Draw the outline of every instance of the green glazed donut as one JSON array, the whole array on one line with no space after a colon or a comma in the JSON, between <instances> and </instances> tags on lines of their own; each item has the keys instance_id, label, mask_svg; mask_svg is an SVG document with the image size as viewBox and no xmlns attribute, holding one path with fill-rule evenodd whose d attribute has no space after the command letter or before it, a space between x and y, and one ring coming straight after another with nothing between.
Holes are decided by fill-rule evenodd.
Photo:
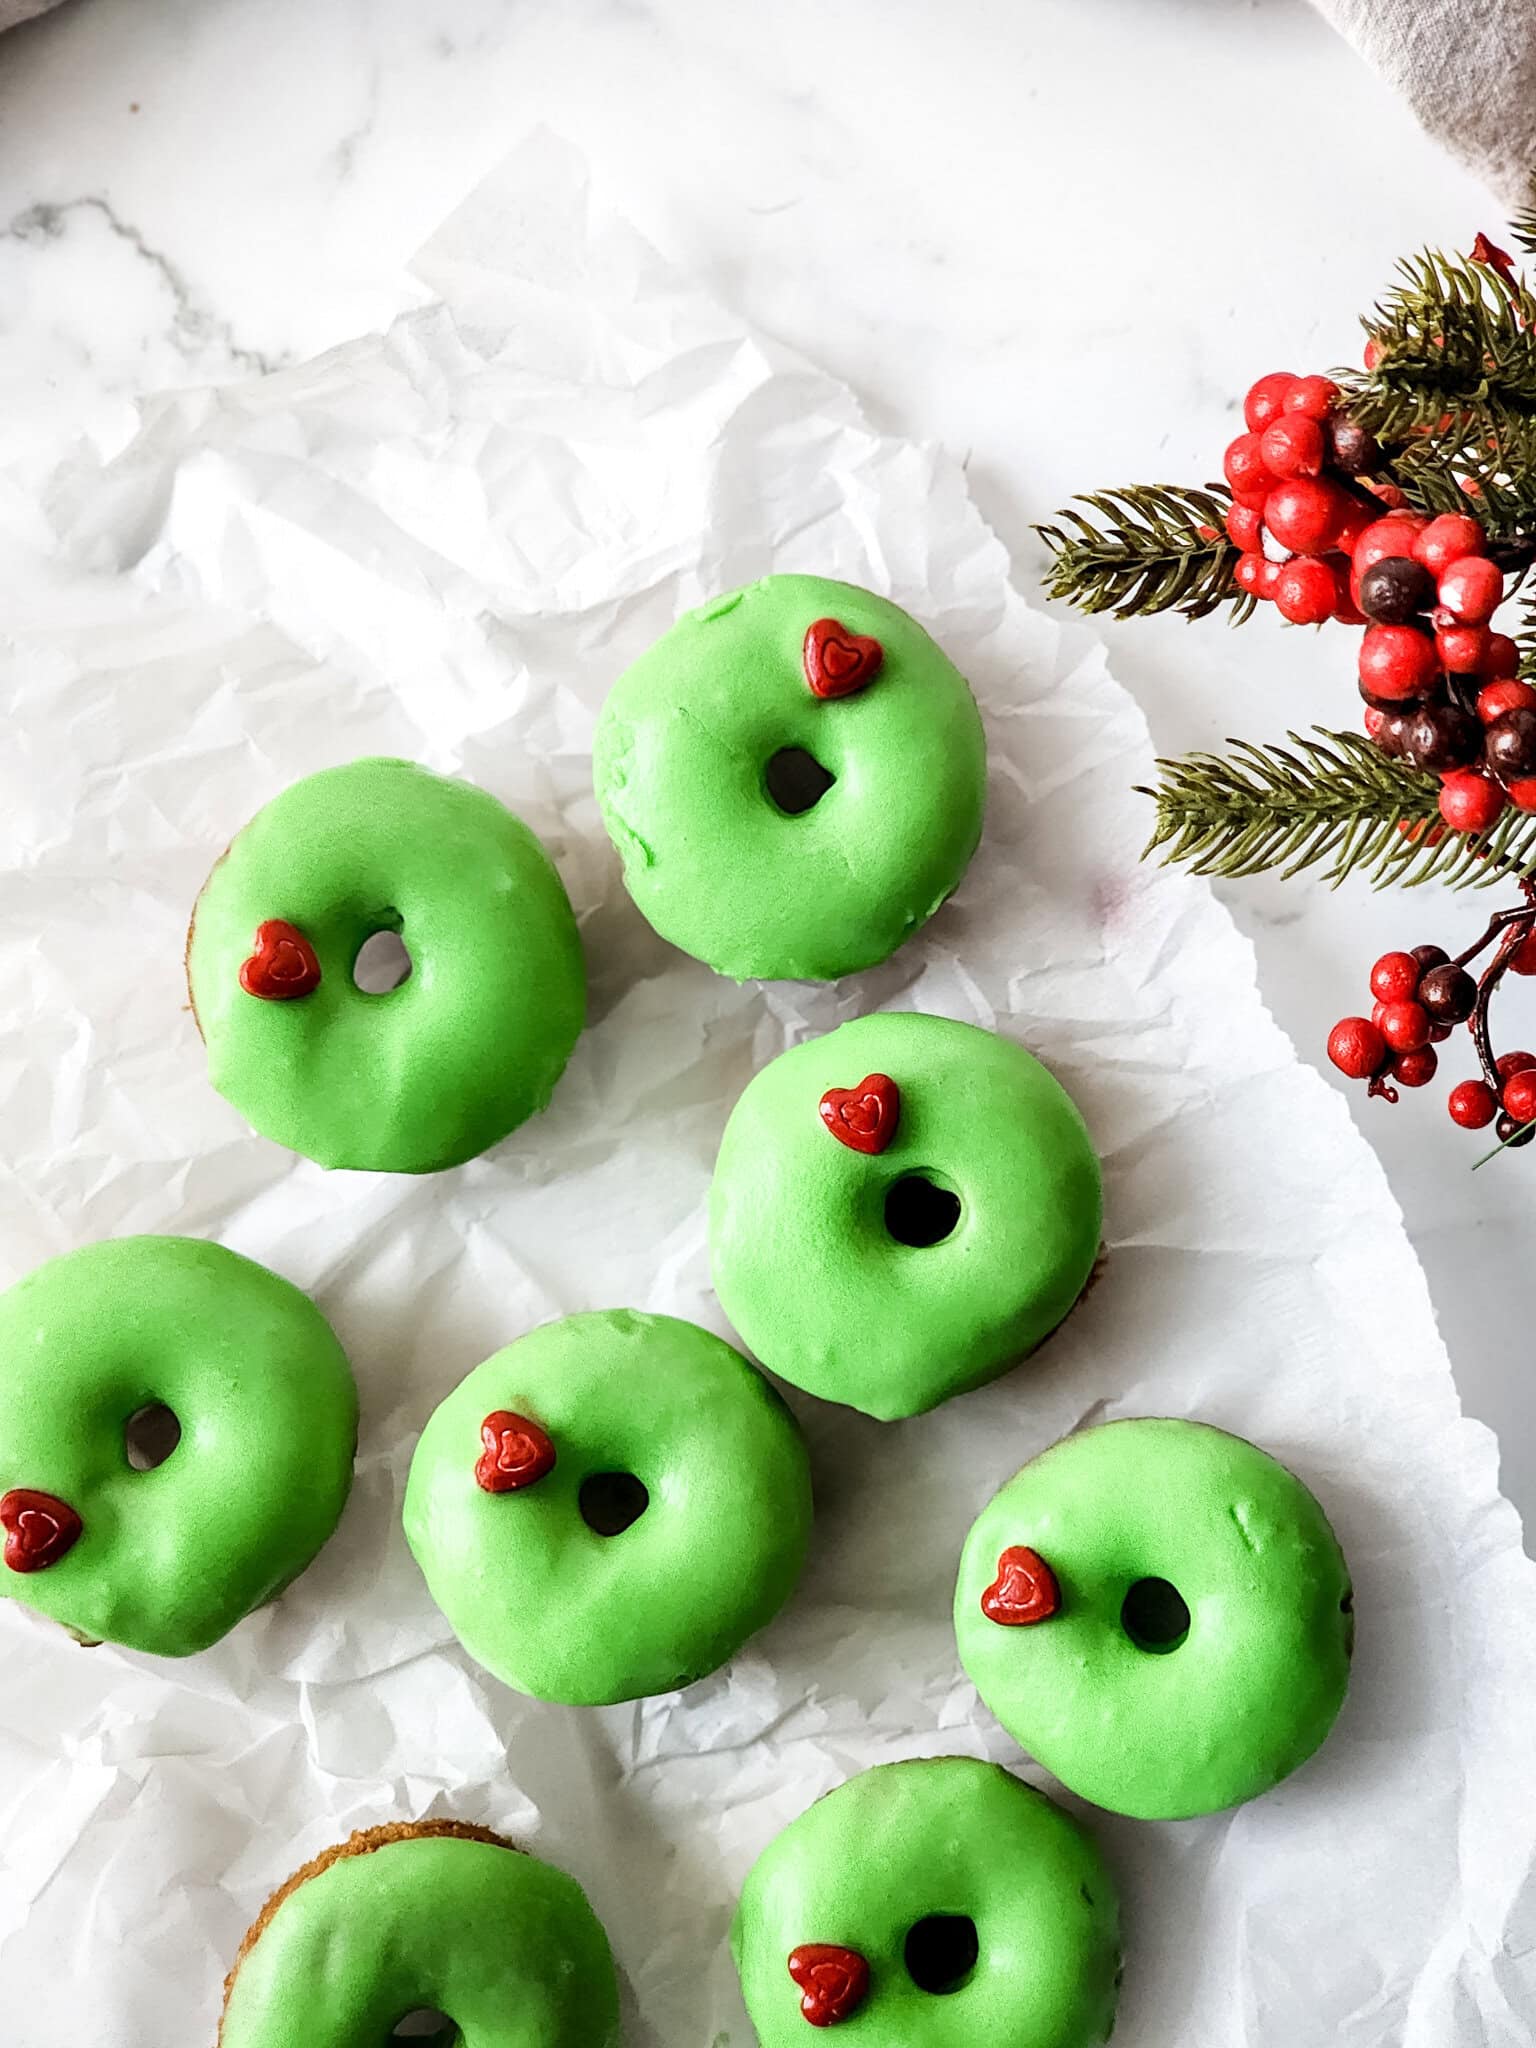
<instances>
[{"instance_id":1,"label":"green glazed donut","mask_svg":"<svg viewBox=\"0 0 1536 2048\"><path fill-rule=\"evenodd\" d=\"M1353 1638L1353 1602L1347 1566L1323 1510L1299 1480L1255 1446L1206 1425L1159 1419L1119 1421L1066 1438L1025 1467L984 1509L965 1542L954 1610L959 1656L984 1701L1011 1735L1074 1793L1106 1809L1143 1819L1177 1819L1226 1809L1264 1793L1310 1757L1331 1728L1345 1697Z\"/></svg>"},{"instance_id":2,"label":"green glazed donut","mask_svg":"<svg viewBox=\"0 0 1536 2048\"><path fill-rule=\"evenodd\" d=\"M446 1169L484 1152L547 1103L585 1020L584 968L575 919L555 869L533 833L487 792L402 761L370 758L312 775L278 795L240 832L214 869L195 907L188 945L188 982L214 1085L260 1133L324 1165L412 1173ZM363 945L380 932L399 933L412 960L409 976L385 994L365 994L353 977Z\"/></svg>"},{"instance_id":3,"label":"green glazed donut","mask_svg":"<svg viewBox=\"0 0 1536 2048\"><path fill-rule=\"evenodd\" d=\"M577 1882L486 1830L452 1822L425 1822L364 1830L305 1866L278 1891L247 1934L226 1985L218 2048L389 2048L395 2026L411 2012L438 2011L456 2024L459 2048L618 2048L618 1986L606 1936Z\"/></svg>"},{"instance_id":4,"label":"green glazed donut","mask_svg":"<svg viewBox=\"0 0 1536 2048\"><path fill-rule=\"evenodd\" d=\"M866 2048L1097 2048L1113 2027L1119 1983L1118 1905L1114 1885L1091 1839L1064 1811L996 1765L961 1757L887 1764L864 1772L820 1800L771 1842L747 1876L730 1938L745 2002L762 2048L804 2048L811 2027L839 2027L839 2038Z\"/></svg>"},{"instance_id":5,"label":"green glazed donut","mask_svg":"<svg viewBox=\"0 0 1536 2048\"><path fill-rule=\"evenodd\" d=\"M917 1414L996 1377L1039 1344L1070 1312L1091 1276L1101 1240L1101 1184L1098 1164L1081 1117L1060 1084L1022 1047L976 1027L929 1015L868 1015L779 1056L750 1082L729 1118L714 1171L709 1226L715 1290L748 1347L779 1376L807 1391L887 1420Z\"/></svg>"},{"instance_id":6,"label":"green glazed donut","mask_svg":"<svg viewBox=\"0 0 1536 2048\"><path fill-rule=\"evenodd\" d=\"M405 1535L437 1603L471 1657L508 1685L536 1698L570 1704L605 1704L672 1691L715 1671L778 1612L797 1581L807 1548L812 1511L808 1461L797 1427L777 1394L747 1362L714 1334L672 1317L617 1311L576 1315L534 1331L478 1366L432 1414L413 1457L404 1506Z\"/></svg>"},{"instance_id":7,"label":"green glazed donut","mask_svg":"<svg viewBox=\"0 0 1536 2048\"><path fill-rule=\"evenodd\" d=\"M853 586L806 575L772 576L688 614L618 679L603 709L594 738L594 783L607 830L623 859L626 887L660 936L733 978L832 979L885 960L959 885L980 837L985 795L985 744L979 713L965 680L920 626L893 603Z\"/></svg>"},{"instance_id":8,"label":"green glazed donut","mask_svg":"<svg viewBox=\"0 0 1536 2048\"><path fill-rule=\"evenodd\" d=\"M98 1243L52 1260L0 1296L0 1593L53 1618L81 1637L166 1656L186 1656L211 1645L300 1574L333 1532L350 1489L357 1424L357 1395L346 1357L324 1318L306 1296L272 1272L217 1245L184 1238L143 1236ZM165 1461L144 1471L129 1461L129 1421L161 1404L175 1416L181 1435Z\"/></svg>"}]
</instances>

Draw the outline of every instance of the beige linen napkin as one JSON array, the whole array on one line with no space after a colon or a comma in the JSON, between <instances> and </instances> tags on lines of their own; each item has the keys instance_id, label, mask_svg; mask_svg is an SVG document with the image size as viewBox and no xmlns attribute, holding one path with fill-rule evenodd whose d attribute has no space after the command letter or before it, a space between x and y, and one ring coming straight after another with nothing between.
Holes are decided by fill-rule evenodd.
<instances>
[{"instance_id":1,"label":"beige linen napkin","mask_svg":"<svg viewBox=\"0 0 1536 2048\"><path fill-rule=\"evenodd\" d=\"M1527 202L1536 170L1536 0L1314 0L1322 13L1406 98L1426 129L1477 172L1513 207Z\"/></svg>"},{"instance_id":2,"label":"beige linen napkin","mask_svg":"<svg viewBox=\"0 0 1536 2048\"><path fill-rule=\"evenodd\" d=\"M0 0L0 32L45 12L59 4L61 0Z\"/></svg>"}]
</instances>

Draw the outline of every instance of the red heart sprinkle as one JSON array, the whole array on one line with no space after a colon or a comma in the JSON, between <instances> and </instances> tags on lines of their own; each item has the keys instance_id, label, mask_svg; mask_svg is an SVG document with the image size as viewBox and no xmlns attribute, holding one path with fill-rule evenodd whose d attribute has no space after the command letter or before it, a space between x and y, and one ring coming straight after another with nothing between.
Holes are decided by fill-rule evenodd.
<instances>
[{"instance_id":1,"label":"red heart sprinkle","mask_svg":"<svg viewBox=\"0 0 1536 2048\"><path fill-rule=\"evenodd\" d=\"M999 1556L996 1581L981 1595L981 1609L988 1619L1001 1626L1025 1626L1051 1618L1060 1608L1060 1589L1053 1570L1034 1550L1025 1546L1011 1546Z\"/></svg>"},{"instance_id":2,"label":"red heart sprinkle","mask_svg":"<svg viewBox=\"0 0 1536 2048\"><path fill-rule=\"evenodd\" d=\"M804 1944L793 1950L788 1959L789 1976L802 1991L801 2013L812 2026L827 2027L847 2019L863 2001L869 1990L870 1972L866 1959L857 1951L839 1945Z\"/></svg>"},{"instance_id":3,"label":"red heart sprinkle","mask_svg":"<svg viewBox=\"0 0 1536 2048\"><path fill-rule=\"evenodd\" d=\"M801 654L807 684L818 698L835 699L859 692L873 680L883 664L884 650L878 639L853 633L833 618L815 620L806 633Z\"/></svg>"},{"instance_id":4,"label":"red heart sprinkle","mask_svg":"<svg viewBox=\"0 0 1536 2048\"><path fill-rule=\"evenodd\" d=\"M844 1145L864 1154L878 1155L887 1148L895 1136L900 1114L900 1092L897 1083L885 1074L869 1074L853 1089L830 1088L821 1098L818 1110L828 1130Z\"/></svg>"},{"instance_id":5,"label":"red heart sprinkle","mask_svg":"<svg viewBox=\"0 0 1536 2048\"><path fill-rule=\"evenodd\" d=\"M484 1449L475 1467L475 1480L483 1490L497 1495L529 1487L548 1474L557 1461L553 1441L537 1422L511 1411L495 1411L486 1417L479 1430Z\"/></svg>"},{"instance_id":6,"label":"red heart sprinkle","mask_svg":"<svg viewBox=\"0 0 1536 2048\"><path fill-rule=\"evenodd\" d=\"M280 919L262 921L256 931L254 952L242 965L239 972L240 985L248 994L266 1000L290 1000L307 996L319 985L322 970L311 943L296 927Z\"/></svg>"},{"instance_id":7,"label":"red heart sprinkle","mask_svg":"<svg viewBox=\"0 0 1536 2048\"><path fill-rule=\"evenodd\" d=\"M24 1489L13 1489L0 1498L0 1526L5 1532L3 1563L20 1574L43 1570L62 1559L82 1533L82 1520L72 1507L51 1494Z\"/></svg>"}]
</instances>

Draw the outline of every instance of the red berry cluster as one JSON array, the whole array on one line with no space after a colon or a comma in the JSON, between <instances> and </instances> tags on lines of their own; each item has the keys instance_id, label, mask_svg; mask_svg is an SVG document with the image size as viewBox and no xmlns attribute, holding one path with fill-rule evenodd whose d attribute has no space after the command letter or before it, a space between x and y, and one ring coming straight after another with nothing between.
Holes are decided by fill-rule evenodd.
<instances>
[{"instance_id":1,"label":"red berry cluster","mask_svg":"<svg viewBox=\"0 0 1536 2048\"><path fill-rule=\"evenodd\" d=\"M1536 976L1536 910L1529 908L1496 916L1480 941L1454 960L1435 944L1386 953L1371 970L1372 1015L1343 1018L1328 1035L1328 1058L1347 1077L1369 1081L1369 1093L1396 1102L1394 1085L1415 1089L1430 1083L1439 1068L1436 1047L1463 1024L1471 1030L1484 1077L1460 1082L1449 1092L1448 1107L1452 1120L1466 1129L1482 1129L1497 1120L1496 1135L1501 1144L1522 1145L1536 1138L1536 1055L1520 1050L1494 1059L1487 1037L1487 1001L1506 970ZM1497 937L1500 942L1494 959L1479 982L1467 971L1467 963Z\"/></svg>"},{"instance_id":2,"label":"red berry cluster","mask_svg":"<svg viewBox=\"0 0 1536 2048\"><path fill-rule=\"evenodd\" d=\"M1248 430L1230 444L1223 467L1233 495L1226 528L1241 553L1234 577L1241 588L1273 603L1293 623L1316 624L1332 619L1366 626L1358 658L1366 731L1380 749L1442 779L1438 806L1447 826L1469 834L1488 831L1509 803L1536 812L1536 690L1516 679L1520 653L1513 639L1490 629L1505 583L1480 522L1466 511L1430 518L1408 510L1396 487L1369 481L1381 458L1376 442L1340 408L1338 387L1324 377L1271 373L1251 387L1243 407Z\"/></svg>"},{"instance_id":3,"label":"red berry cluster","mask_svg":"<svg viewBox=\"0 0 1536 2048\"><path fill-rule=\"evenodd\" d=\"M1367 702L1366 729L1381 749L1441 778L1439 812L1452 829L1476 834L1489 830L1510 801L1523 810L1536 810L1536 690L1516 679L1520 651L1511 637L1493 632L1489 623L1504 594L1504 576L1488 555L1484 529L1470 514L1444 514L1432 519L1398 510L1365 529L1354 551L1354 575L1361 608L1373 622L1364 634L1359 657L1360 690Z\"/></svg>"},{"instance_id":4,"label":"red berry cluster","mask_svg":"<svg viewBox=\"0 0 1536 2048\"><path fill-rule=\"evenodd\" d=\"M1239 587L1258 598L1273 601L1284 617L1298 624L1320 624L1332 618L1359 625L1365 622L1350 593L1352 544L1383 508L1360 479L1375 467L1380 455L1375 440L1339 410L1339 388L1328 378L1279 372L1261 377L1244 399L1246 430L1229 445L1222 466L1234 499L1227 516L1228 536L1242 552L1234 574Z\"/></svg>"}]
</instances>

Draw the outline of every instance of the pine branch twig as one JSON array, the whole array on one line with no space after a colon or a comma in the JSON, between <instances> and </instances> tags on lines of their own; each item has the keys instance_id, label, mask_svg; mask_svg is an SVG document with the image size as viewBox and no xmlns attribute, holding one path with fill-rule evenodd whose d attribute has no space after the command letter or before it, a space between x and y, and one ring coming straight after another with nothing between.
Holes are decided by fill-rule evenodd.
<instances>
[{"instance_id":1,"label":"pine branch twig","mask_svg":"<svg viewBox=\"0 0 1536 2048\"><path fill-rule=\"evenodd\" d=\"M1536 552L1536 507L1530 481L1536 469L1536 418L1507 418L1486 406L1467 416L1472 423L1435 435L1414 438L1394 449L1379 475L1402 489L1411 508L1433 515L1444 512L1471 512L1478 518L1507 568L1524 568Z\"/></svg>"},{"instance_id":2,"label":"pine branch twig","mask_svg":"<svg viewBox=\"0 0 1536 2048\"><path fill-rule=\"evenodd\" d=\"M1048 587L1051 595L1071 602L1083 611L1124 617L1173 610L1192 620L1204 617L1230 602L1234 624L1253 610L1253 599L1235 586L1232 575L1240 555L1224 529L1230 498L1218 487L1132 486L1083 494L1057 516L1057 522L1037 528L1053 557Z\"/></svg>"},{"instance_id":3,"label":"pine branch twig","mask_svg":"<svg viewBox=\"0 0 1536 2048\"><path fill-rule=\"evenodd\" d=\"M1380 440L1393 441L1415 432L1442 433L1446 414L1458 431L1463 415L1474 425L1478 407L1493 408L1490 417L1530 417L1536 410L1536 299L1522 280L1489 262L1427 250L1399 265L1400 281L1364 322L1377 358L1369 372L1349 374L1350 409Z\"/></svg>"},{"instance_id":4,"label":"pine branch twig","mask_svg":"<svg viewBox=\"0 0 1536 2048\"><path fill-rule=\"evenodd\" d=\"M1431 513L1472 508L1495 540L1519 550L1536 547L1536 511L1531 502L1530 477L1536 465L1536 299L1504 252L1480 234L1467 257L1425 252L1400 266L1399 282L1365 322L1371 345L1369 370L1337 372L1350 414L1392 453L1381 475L1403 489L1413 507Z\"/></svg>"},{"instance_id":5,"label":"pine branch twig","mask_svg":"<svg viewBox=\"0 0 1536 2048\"><path fill-rule=\"evenodd\" d=\"M1516 245L1527 255L1536 258L1536 191L1533 191L1520 211L1511 218L1509 231Z\"/></svg>"},{"instance_id":6,"label":"pine branch twig","mask_svg":"<svg viewBox=\"0 0 1536 2048\"><path fill-rule=\"evenodd\" d=\"M1200 874L1237 878L1277 869L1285 877L1316 867L1335 885L1358 871L1376 888L1392 883L1410 887L1432 879L1457 887L1477 887L1536 872L1536 815L1510 809L1482 838L1449 832L1438 819L1438 779L1384 754L1361 735L1318 730L1309 738L1289 733L1290 747L1234 741L1226 757L1202 752L1158 762L1159 784L1140 792L1154 798L1158 817L1145 855L1160 854L1164 864L1184 863Z\"/></svg>"}]
</instances>

